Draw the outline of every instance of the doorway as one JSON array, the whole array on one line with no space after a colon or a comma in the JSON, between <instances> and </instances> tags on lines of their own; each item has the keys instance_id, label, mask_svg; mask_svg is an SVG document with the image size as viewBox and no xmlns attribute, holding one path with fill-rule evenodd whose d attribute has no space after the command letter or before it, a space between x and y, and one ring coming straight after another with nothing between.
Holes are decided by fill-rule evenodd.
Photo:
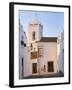
<instances>
[{"instance_id":1,"label":"doorway","mask_svg":"<svg viewBox=\"0 0 72 90\"><path fill-rule=\"evenodd\" d=\"M48 72L54 72L54 65L53 61L49 61L47 65L47 68Z\"/></svg>"},{"instance_id":2,"label":"doorway","mask_svg":"<svg viewBox=\"0 0 72 90\"><path fill-rule=\"evenodd\" d=\"M37 63L32 63L32 73L37 73Z\"/></svg>"}]
</instances>

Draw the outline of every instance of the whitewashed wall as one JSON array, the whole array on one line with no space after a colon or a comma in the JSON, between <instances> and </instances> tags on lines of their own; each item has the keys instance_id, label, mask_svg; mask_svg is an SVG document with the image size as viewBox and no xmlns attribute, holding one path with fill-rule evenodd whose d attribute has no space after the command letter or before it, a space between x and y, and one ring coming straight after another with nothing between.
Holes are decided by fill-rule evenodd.
<instances>
[{"instance_id":1,"label":"whitewashed wall","mask_svg":"<svg viewBox=\"0 0 72 90\"><path fill-rule=\"evenodd\" d=\"M62 32L58 38L57 51L57 56L58 58L57 57L58 61L58 71L60 71L64 73L64 34Z\"/></svg>"},{"instance_id":2,"label":"whitewashed wall","mask_svg":"<svg viewBox=\"0 0 72 90\"><path fill-rule=\"evenodd\" d=\"M28 48L26 48L24 55L24 57L26 57L24 60L24 77L28 76L32 74L32 65L30 57L30 53Z\"/></svg>"},{"instance_id":3,"label":"whitewashed wall","mask_svg":"<svg viewBox=\"0 0 72 90\"><path fill-rule=\"evenodd\" d=\"M43 55L40 59L39 57L39 65L40 69L42 66L43 68L45 64L46 66L46 72L49 73L47 70L47 62L49 61L53 61L54 63L54 72L51 73L56 73L57 71L57 66L58 68L57 63L57 43L52 43L48 42L50 43L46 42L48 43L43 42L45 43L41 43L37 44L40 46L40 44L42 48L43 46Z\"/></svg>"},{"instance_id":4,"label":"whitewashed wall","mask_svg":"<svg viewBox=\"0 0 72 90\"><path fill-rule=\"evenodd\" d=\"M30 49L28 49L27 44L27 40L25 32L23 30L22 26L20 26L20 31L19 35L20 33L19 42L19 77L20 79L27 76L32 74L32 65L30 57ZM25 48L22 44L21 46L22 35L23 36L23 40L26 45L26 46ZM23 58L23 77L22 74L22 56Z\"/></svg>"},{"instance_id":5,"label":"whitewashed wall","mask_svg":"<svg viewBox=\"0 0 72 90\"><path fill-rule=\"evenodd\" d=\"M19 77L21 80L22 76L22 56L24 59L24 46L21 45L21 41L23 36L23 42L24 40L24 32L22 26L20 24L19 36Z\"/></svg>"}]
</instances>

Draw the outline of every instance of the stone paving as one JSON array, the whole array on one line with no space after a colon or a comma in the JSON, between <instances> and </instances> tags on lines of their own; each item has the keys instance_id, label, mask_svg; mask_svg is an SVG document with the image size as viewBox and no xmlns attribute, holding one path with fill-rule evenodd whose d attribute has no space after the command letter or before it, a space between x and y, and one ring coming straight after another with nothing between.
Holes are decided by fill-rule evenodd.
<instances>
[{"instance_id":1,"label":"stone paving","mask_svg":"<svg viewBox=\"0 0 72 90\"><path fill-rule=\"evenodd\" d=\"M52 78L57 77L64 77L64 74L61 72L53 74L44 74L34 75L30 75L26 77L21 78L24 79L28 79L41 78L50 78L54 77Z\"/></svg>"}]
</instances>

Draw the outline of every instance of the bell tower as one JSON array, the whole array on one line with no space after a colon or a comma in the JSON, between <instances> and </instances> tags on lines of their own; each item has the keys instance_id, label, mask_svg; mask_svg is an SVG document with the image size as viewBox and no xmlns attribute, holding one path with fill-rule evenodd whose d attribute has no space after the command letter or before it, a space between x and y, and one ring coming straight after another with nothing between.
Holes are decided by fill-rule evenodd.
<instances>
[{"instance_id":1,"label":"bell tower","mask_svg":"<svg viewBox=\"0 0 72 90\"><path fill-rule=\"evenodd\" d=\"M42 26L38 19L37 17L36 19L31 22L30 23L28 27L28 42L31 43L35 43L36 41L40 41L41 38L43 33L43 24Z\"/></svg>"}]
</instances>

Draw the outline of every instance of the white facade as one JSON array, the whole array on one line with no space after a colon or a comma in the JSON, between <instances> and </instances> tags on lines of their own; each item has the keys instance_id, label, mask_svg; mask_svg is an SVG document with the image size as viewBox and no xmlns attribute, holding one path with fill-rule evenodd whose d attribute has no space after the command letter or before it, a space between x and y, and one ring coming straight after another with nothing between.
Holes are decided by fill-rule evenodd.
<instances>
[{"instance_id":1,"label":"white facade","mask_svg":"<svg viewBox=\"0 0 72 90\"><path fill-rule=\"evenodd\" d=\"M64 32L63 32L58 36L57 45L57 52L58 64L58 71L62 71L60 72L64 73Z\"/></svg>"},{"instance_id":2,"label":"white facade","mask_svg":"<svg viewBox=\"0 0 72 90\"><path fill-rule=\"evenodd\" d=\"M25 65L27 58L27 47L26 46L27 40L25 32L23 31L23 27L20 23L19 26L19 77L20 79L24 77L26 74L26 69L25 71L26 65L25 67L26 63Z\"/></svg>"},{"instance_id":3,"label":"white facade","mask_svg":"<svg viewBox=\"0 0 72 90\"><path fill-rule=\"evenodd\" d=\"M38 66L40 71L38 72L43 73L50 74L57 73L57 66L58 68L57 63L57 42L40 42L39 44L38 42L38 47L43 49L43 51L42 56L38 58L38 60L39 66ZM53 72L48 72L48 62L53 62L53 66L54 70ZM41 69L43 68L44 70L44 64L46 68L45 73L43 69L43 72Z\"/></svg>"}]
</instances>

